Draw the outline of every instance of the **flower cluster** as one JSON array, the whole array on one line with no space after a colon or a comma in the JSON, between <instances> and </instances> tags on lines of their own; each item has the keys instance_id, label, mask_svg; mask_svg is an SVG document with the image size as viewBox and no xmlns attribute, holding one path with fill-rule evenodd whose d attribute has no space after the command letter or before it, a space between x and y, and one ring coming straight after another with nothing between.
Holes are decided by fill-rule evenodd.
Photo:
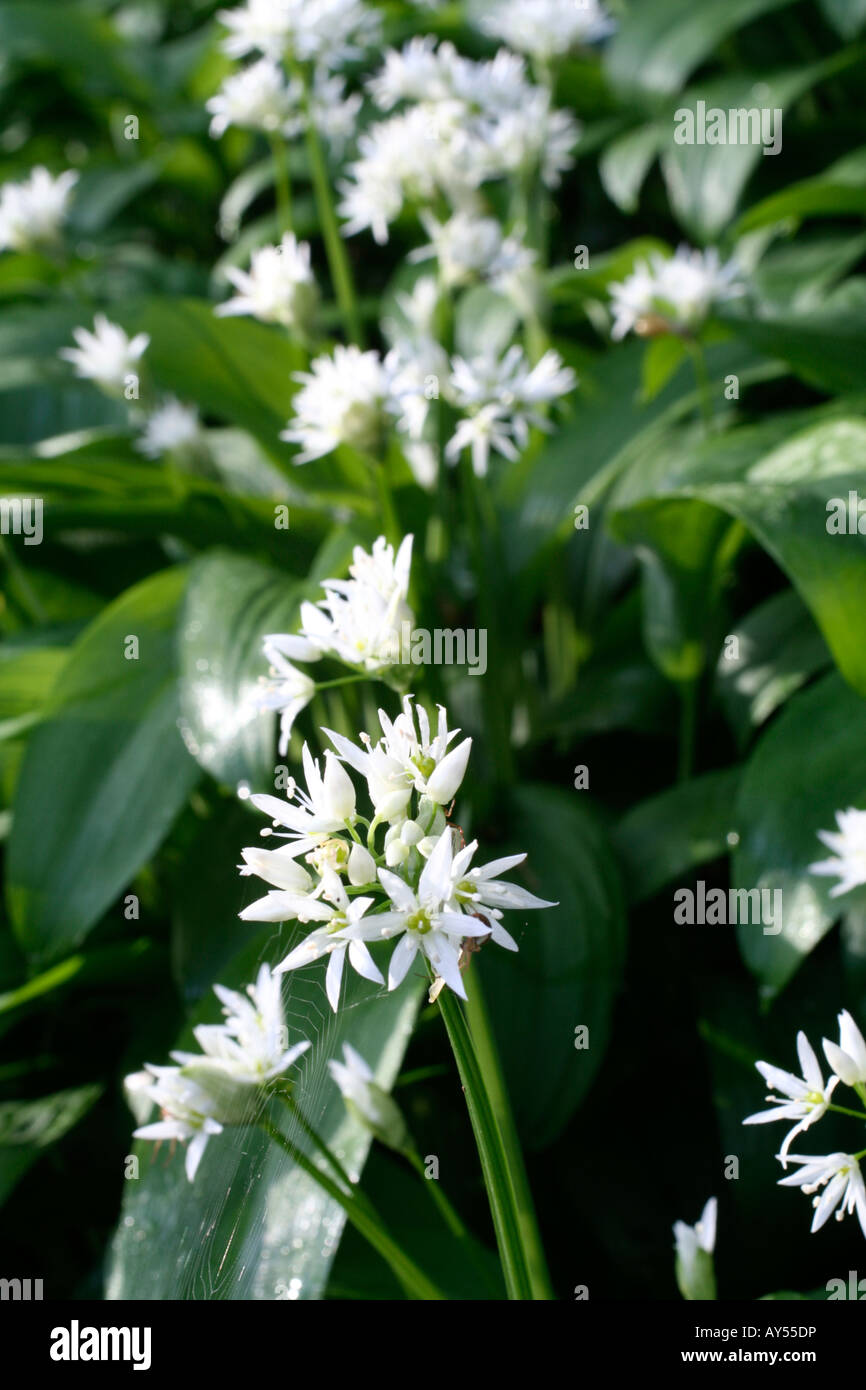
<instances>
[{"instance_id":1,"label":"flower cluster","mask_svg":"<svg viewBox=\"0 0 866 1390\"><path fill-rule=\"evenodd\" d=\"M147 1102L158 1105L163 1118L135 1129L134 1137L155 1140L189 1141L186 1157L186 1173L192 1182L209 1139L227 1126L247 1121L252 1088L261 1088L284 1074L311 1045L304 1039L289 1048L279 980L264 963L254 984L248 986L245 995L216 984L214 988L225 1015L223 1024L199 1025L193 1031L201 1053L172 1052L176 1066L147 1066L145 1070L127 1077L126 1087L134 1107Z\"/></svg>"},{"instance_id":2,"label":"flower cluster","mask_svg":"<svg viewBox=\"0 0 866 1390\"><path fill-rule=\"evenodd\" d=\"M544 63L563 56L576 47L590 44L608 36L615 25L596 0L573 0L569 5L560 0L478 0L470 9L471 18L484 32L507 43L510 47Z\"/></svg>"},{"instance_id":3,"label":"flower cluster","mask_svg":"<svg viewBox=\"0 0 866 1390\"><path fill-rule=\"evenodd\" d=\"M673 258L655 254L646 261L640 262L626 281L610 286L614 317L612 338L619 341L632 329L638 336L650 337L665 333L693 335L700 329L714 305L744 294L744 286L740 281L740 267L734 258L723 266L715 247L703 252L680 246Z\"/></svg>"},{"instance_id":4,"label":"flower cluster","mask_svg":"<svg viewBox=\"0 0 866 1390\"><path fill-rule=\"evenodd\" d=\"M835 1210L839 1220L846 1214L856 1214L866 1236L866 1188L860 1166L866 1149L856 1154L835 1152L825 1156L792 1154L789 1149L795 1137L817 1123L830 1109L849 1114L856 1113L834 1103L833 1094L839 1084L853 1088L864 1107L862 1118L866 1123L866 1040L849 1012L839 1014L839 1044L823 1039L824 1053L833 1074L825 1084L820 1064L813 1049L802 1031L796 1037L802 1077L761 1061L755 1065L772 1090L781 1094L767 1096L771 1109L746 1117L743 1124L760 1124L780 1119L794 1122L777 1156L784 1170L790 1161L801 1166L799 1171L780 1180L780 1185L800 1186L809 1194L815 1194L812 1232L817 1231Z\"/></svg>"},{"instance_id":5,"label":"flower cluster","mask_svg":"<svg viewBox=\"0 0 866 1390\"><path fill-rule=\"evenodd\" d=\"M215 309L217 315L250 315L264 322L277 323L294 332L306 332L314 313L319 297L310 262L310 248L308 243L299 243L292 233L287 233L277 246L264 246L252 252L250 270L245 272L235 267L227 268L225 275L239 293Z\"/></svg>"},{"instance_id":6,"label":"flower cluster","mask_svg":"<svg viewBox=\"0 0 866 1390\"><path fill-rule=\"evenodd\" d=\"M435 735L426 712L407 694L400 715L392 721L380 710L381 738L375 743L363 733L358 744L325 728L333 749L325 752L323 769L305 745L303 752L306 791L290 784L285 801L269 794L252 796L253 805L270 817L287 843L278 850L244 849L242 874L253 874L272 886L269 892L240 912L245 921L320 923L275 969L290 971L327 956L326 994L336 1012L345 960L365 979L385 983L368 946L397 940L386 971L389 990L400 985L419 952L427 960L437 989L443 983L465 999L461 970L465 942L489 939L511 951L518 947L501 923L502 908L531 909L554 906L498 876L524 862L523 853L472 867L477 841L460 848L458 834L447 822L445 810L459 789L467 768L471 739L452 745L459 731L449 730L446 711L440 706ZM373 815L369 818L358 813L356 789L346 766L364 777Z\"/></svg>"},{"instance_id":7,"label":"flower cluster","mask_svg":"<svg viewBox=\"0 0 866 1390\"><path fill-rule=\"evenodd\" d=\"M338 154L352 132L361 107L361 96L345 94L345 82L336 70L357 58L377 40L380 23L377 11L358 0L251 0L245 6L219 12L220 23L229 31L223 43L224 51L235 60L254 56L254 61L227 76L220 91L206 103L212 118L209 132L217 139L231 126L289 139L300 135L310 120Z\"/></svg>"},{"instance_id":8,"label":"flower cluster","mask_svg":"<svg viewBox=\"0 0 866 1390\"><path fill-rule=\"evenodd\" d=\"M77 346L60 349L59 356L71 364L79 378L91 381L108 396L139 400L139 377L141 360L150 343L149 334L141 332L130 338L122 328L101 313L96 313L92 330L79 326L72 331ZM158 401L144 414L142 432L136 444L139 451L152 458L196 445L201 440L201 426L196 408L168 395Z\"/></svg>"},{"instance_id":9,"label":"flower cluster","mask_svg":"<svg viewBox=\"0 0 866 1390\"><path fill-rule=\"evenodd\" d=\"M67 213L73 189L79 177L77 171L66 171L55 178L42 166L36 166L22 183L7 182L0 187L0 250L23 252L48 248L58 241Z\"/></svg>"},{"instance_id":10,"label":"flower cluster","mask_svg":"<svg viewBox=\"0 0 866 1390\"><path fill-rule=\"evenodd\" d=\"M580 128L569 113L553 109L548 91L529 82L522 57L503 49L490 61L473 61L461 55L452 44L427 36L412 38L401 51L388 50L381 71L367 83L372 100L381 111L391 113L364 132L358 139L359 158L351 164L341 190L347 235L369 229L379 244L388 241L389 226L408 204L430 208L443 197L454 211L478 212L481 186L507 175L529 176L538 170L547 187L556 187L569 164Z\"/></svg>"},{"instance_id":11,"label":"flower cluster","mask_svg":"<svg viewBox=\"0 0 866 1390\"><path fill-rule=\"evenodd\" d=\"M321 582L326 596L316 604L305 600L300 607L300 631L296 634L268 634L262 646L271 668L270 678L264 680L259 702L260 708L280 711L281 717L280 753L284 756L295 719L316 693L316 683L293 662L314 663L324 656L333 657L357 671L380 675L396 665L399 655L399 636L403 623L414 624L414 615L407 602L413 538L410 534L404 539L396 553L383 536L378 537L369 553L360 546L355 546L347 580L327 579Z\"/></svg>"},{"instance_id":12,"label":"flower cluster","mask_svg":"<svg viewBox=\"0 0 866 1390\"><path fill-rule=\"evenodd\" d=\"M280 437L302 447L294 462L301 464L316 459L345 443L366 454L375 455L381 451L389 421L417 444L422 442L430 400L442 396L462 414L445 450L446 461L453 463L469 448L475 474L486 475L491 450L513 461L528 441L529 427L551 428L538 409L573 391L577 378L555 350L549 349L533 367L521 346L514 345L501 354L482 353L468 360L456 355L450 359L433 340L417 333L400 339L382 359L377 352L337 346L333 356L322 355L313 361L310 372L296 374L303 387L294 398L294 419Z\"/></svg>"}]
</instances>

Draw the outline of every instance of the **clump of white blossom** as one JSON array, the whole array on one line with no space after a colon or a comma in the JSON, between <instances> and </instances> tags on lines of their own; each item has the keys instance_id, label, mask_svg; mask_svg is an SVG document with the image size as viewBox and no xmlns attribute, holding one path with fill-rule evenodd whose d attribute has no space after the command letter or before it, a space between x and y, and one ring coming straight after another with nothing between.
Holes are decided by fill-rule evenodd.
<instances>
[{"instance_id":1,"label":"clump of white blossom","mask_svg":"<svg viewBox=\"0 0 866 1390\"><path fill-rule=\"evenodd\" d=\"M49 249L59 241L73 190L79 176L76 171L66 171L54 178L44 166L36 166L22 182L5 182L0 189L0 249L21 252Z\"/></svg>"},{"instance_id":2,"label":"clump of white blossom","mask_svg":"<svg viewBox=\"0 0 866 1390\"><path fill-rule=\"evenodd\" d=\"M596 42L612 33L614 24L597 0L477 0L470 8L470 16L475 24L487 34L504 42L512 48L544 63L563 56L576 48Z\"/></svg>"},{"instance_id":3,"label":"clump of white blossom","mask_svg":"<svg viewBox=\"0 0 866 1390\"><path fill-rule=\"evenodd\" d=\"M804 1033L798 1033L797 1045L802 1075L787 1072L763 1061L755 1064L772 1092L767 1098L771 1109L746 1117L744 1124L758 1124L780 1120L795 1121L784 1140L777 1158L785 1170L790 1162L799 1165L799 1171L780 1179L780 1185L798 1186L813 1197L814 1214L811 1229L813 1233L820 1229L834 1212L838 1221L847 1214L856 1215L866 1237L866 1188L860 1164L866 1155L866 1148L856 1153L835 1152L825 1155L791 1154L790 1147L795 1137L815 1125L831 1110L851 1115L851 1106L840 1106L834 1100L834 1093L839 1085L851 1088L859 1099L863 1110L862 1119L866 1125L866 1040L850 1013L845 1009L838 1015L839 1043L823 1039L823 1049L832 1074L825 1083L820 1064Z\"/></svg>"},{"instance_id":4,"label":"clump of white blossom","mask_svg":"<svg viewBox=\"0 0 866 1390\"><path fill-rule=\"evenodd\" d=\"M415 37L400 50L387 50L382 70L366 84L374 104L388 116L367 128L358 138L359 158L351 163L341 189L346 235L370 230L378 243L387 243L390 225L408 205L431 208L442 197L454 211L477 212L482 185L506 176L528 178L537 173L548 188L558 187L563 171L570 167L580 127L569 113L553 108L549 92L529 81L523 58L502 48L492 60L476 61L462 56L450 42L438 43L432 36Z\"/></svg>"},{"instance_id":5,"label":"clump of white blossom","mask_svg":"<svg viewBox=\"0 0 866 1390\"><path fill-rule=\"evenodd\" d=\"M137 384L139 363L150 342L149 334L140 333L130 338L120 326L112 322L102 313L96 313L93 331L80 326L72 331L77 347L60 349L59 355L73 365L77 376L92 381L108 395L121 396L131 377Z\"/></svg>"},{"instance_id":6,"label":"clump of white blossom","mask_svg":"<svg viewBox=\"0 0 866 1390\"><path fill-rule=\"evenodd\" d=\"M830 890L830 897L840 896L866 883L866 812L855 808L836 812L837 831L818 831L818 837L832 852L832 857L809 866L810 872L817 875L837 877L839 881Z\"/></svg>"},{"instance_id":7,"label":"clump of white blossom","mask_svg":"<svg viewBox=\"0 0 866 1390\"><path fill-rule=\"evenodd\" d=\"M298 241L293 233L286 233L277 246L264 246L252 252L249 272L229 266L224 273L238 293L215 309L217 315L249 315L263 322L277 323L292 331L303 333L309 328L318 300L318 292L311 266L309 243Z\"/></svg>"},{"instance_id":8,"label":"clump of white blossom","mask_svg":"<svg viewBox=\"0 0 866 1390\"><path fill-rule=\"evenodd\" d=\"M300 627L296 634L268 634L262 646L271 668L270 678L264 682L259 701L260 707L281 712L280 754L284 756L295 719L316 693L316 683L293 663L313 663L326 656L338 659L353 670L375 675L387 674L398 663L403 625L414 626L414 614L407 601L409 585L413 536L405 537L396 552L383 536L378 537L369 553L360 546L355 546L348 579L323 579L324 598L315 603L306 600L300 606Z\"/></svg>"},{"instance_id":9,"label":"clump of white blossom","mask_svg":"<svg viewBox=\"0 0 866 1390\"><path fill-rule=\"evenodd\" d=\"M633 273L623 282L614 284L609 288L614 316L612 338L618 341L631 331L644 338L670 332L690 336L699 330L715 305L739 296L746 292L736 257L723 264L715 247L702 252L681 245L672 258L656 253L636 265Z\"/></svg>"},{"instance_id":10,"label":"clump of white blossom","mask_svg":"<svg viewBox=\"0 0 866 1390\"><path fill-rule=\"evenodd\" d=\"M304 747L305 790L291 783L284 799L268 794L252 795L252 804L269 817L286 843L278 850L245 849L242 874L258 876L271 886L268 893L241 911L241 919L253 921L319 923L276 967L277 972L291 971L327 957L326 994L336 1012L345 962L368 981L385 982L369 947L397 942L387 964L387 989L399 987L418 956L427 963L435 992L446 986L465 999L461 970L472 944L489 940L511 951L518 945L502 924L502 909L528 910L555 905L500 877L524 862L523 853L472 866L478 841L463 846L460 834L447 823L446 809L458 793L468 765L471 739L452 745L460 732L449 728L446 710L439 706L435 733L426 711L407 694L396 720L380 711L381 736L375 742L365 733L355 742L324 728L333 746L320 762ZM371 815L360 813L357 790L347 768L364 777Z\"/></svg>"},{"instance_id":11,"label":"clump of white blossom","mask_svg":"<svg viewBox=\"0 0 866 1390\"><path fill-rule=\"evenodd\" d=\"M192 1031L201 1052L173 1051L174 1066L147 1065L144 1071L127 1076L125 1084L135 1109L148 1100L162 1111L160 1120L136 1128L134 1138L188 1142L185 1173L192 1182L209 1139L228 1125L242 1124L249 1119L257 1088L262 1088L283 1075L311 1045L306 1039L289 1046L279 978L263 963L254 982L242 993L215 984L214 989L222 1006L224 1021L220 1024L200 1024Z\"/></svg>"}]
</instances>

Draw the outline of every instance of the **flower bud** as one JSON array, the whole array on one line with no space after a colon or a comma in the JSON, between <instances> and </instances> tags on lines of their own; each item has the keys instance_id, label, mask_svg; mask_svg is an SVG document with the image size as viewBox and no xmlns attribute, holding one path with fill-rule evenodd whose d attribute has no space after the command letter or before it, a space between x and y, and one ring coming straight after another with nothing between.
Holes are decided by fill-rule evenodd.
<instances>
[{"instance_id":1,"label":"flower bud","mask_svg":"<svg viewBox=\"0 0 866 1390\"><path fill-rule=\"evenodd\" d=\"M350 853L348 863L348 876L350 882L354 887L376 882L376 866L373 857L366 848L355 842Z\"/></svg>"}]
</instances>

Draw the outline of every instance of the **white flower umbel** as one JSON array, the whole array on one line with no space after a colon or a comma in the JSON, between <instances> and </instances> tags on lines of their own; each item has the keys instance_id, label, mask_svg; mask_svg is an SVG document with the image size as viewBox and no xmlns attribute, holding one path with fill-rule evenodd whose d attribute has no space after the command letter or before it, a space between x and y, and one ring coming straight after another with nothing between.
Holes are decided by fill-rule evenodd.
<instances>
[{"instance_id":1,"label":"white flower umbel","mask_svg":"<svg viewBox=\"0 0 866 1390\"><path fill-rule=\"evenodd\" d=\"M862 1232L866 1237L866 1186L857 1156L838 1152L824 1156L788 1154L786 1161L802 1165L799 1171L779 1180L779 1185L800 1186L806 1194L813 1195L814 1215L810 1233L818 1231L835 1211L836 1220L842 1220L846 1214L857 1215Z\"/></svg>"},{"instance_id":2,"label":"white flower umbel","mask_svg":"<svg viewBox=\"0 0 866 1390\"><path fill-rule=\"evenodd\" d=\"M327 455L343 443L369 455L377 456L384 442L391 391L391 372L376 350L362 352L358 347L337 345L332 356L322 355L312 360L310 372L295 373L295 379L302 384L294 399L294 419L279 437L302 448L294 461L299 465Z\"/></svg>"},{"instance_id":3,"label":"white flower umbel","mask_svg":"<svg viewBox=\"0 0 866 1390\"><path fill-rule=\"evenodd\" d=\"M180 1067L148 1066L147 1071L151 1079L149 1084L135 1084L136 1094L145 1095L159 1107L162 1113L162 1119L133 1130L133 1137L156 1141L161 1140L188 1142L185 1161L185 1169L188 1180L193 1181L210 1137L222 1132L223 1124L215 1117L219 1111L219 1102L211 1093L197 1082L184 1075Z\"/></svg>"},{"instance_id":4,"label":"white flower umbel","mask_svg":"<svg viewBox=\"0 0 866 1390\"><path fill-rule=\"evenodd\" d=\"M866 1040L848 1010L844 1010L838 1015L839 1031L840 1035L838 1045L824 1038L822 1043L826 1058L834 1072L844 1084L854 1088L866 1086Z\"/></svg>"},{"instance_id":5,"label":"white flower umbel","mask_svg":"<svg viewBox=\"0 0 866 1390\"><path fill-rule=\"evenodd\" d=\"M263 58L254 64L226 78L220 91L206 102L206 108L211 113L210 136L220 138L230 126L289 138L299 133L304 125L299 111L303 93L301 84L293 80L287 84L282 70L276 62Z\"/></svg>"},{"instance_id":6,"label":"white flower umbel","mask_svg":"<svg viewBox=\"0 0 866 1390\"><path fill-rule=\"evenodd\" d=\"M480 355L470 360L455 356L448 385L449 398L468 415L458 426L445 449L446 458L454 463L465 448L471 448L474 471L481 477L487 472L491 450L513 460L528 441L530 425L547 430L551 427L536 408L569 394L578 382L573 370L565 365L557 352L550 348L532 368L522 348L514 344L499 358L491 354Z\"/></svg>"},{"instance_id":7,"label":"white flower umbel","mask_svg":"<svg viewBox=\"0 0 866 1390\"><path fill-rule=\"evenodd\" d=\"M215 309L216 315L250 315L264 322L278 323L290 329L303 332L309 327L317 302L317 290L310 263L310 247L308 243L299 243L293 234L287 233L278 246L262 247L252 253L249 272L229 266L224 273L239 293Z\"/></svg>"},{"instance_id":8,"label":"white flower umbel","mask_svg":"<svg viewBox=\"0 0 866 1390\"><path fill-rule=\"evenodd\" d=\"M171 1053L172 1059L197 1080L222 1077L245 1086L263 1085L282 1075L312 1045L305 1039L289 1047L279 976L263 963L254 984L247 985L245 995L217 984L214 990L222 1006L226 1021L219 1025L199 1025L193 1031L203 1055L177 1051Z\"/></svg>"},{"instance_id":9,"label":"white flower umbel","mask_svg":"<svg viewBox=\"0 0 866 1390\"><path fill-rule=\"evenodd\" d=\"M349 1043L343 1043L344 1062L331 1059L328 1064L332 1077L339 1089L348 1109L380 1142L399 1152L405 1152L409 1143L408 1132L401 1112L395 1101L376 1081L373 1071L360 1054Z\"/></svg>"},{"instance_id":10,"label":"white flower umbel","mask_svg":"<svg viewBox=\"0 0 866 1390\"><path fill-rule=\"evenodd\" d=\"M627 279L610 287L614 318L612 338L619 341L632 329L638 336L653 336L665 332L693 335L700 329L714 306L743 294L745 290L739 265L733 258L724 266L715 247L703 252L680 246L673 258L654 254L647 261L639 263Z\"/></svg>"},{"instance_id":11,"label":"white flower umbel","mask_svg":"<svg viewBox=\"0 0 866 1390\"><path fill-rule=\"evenodd\" d=\"M414 624L414 615L407 601L413 537L409 535L403 539L396 553L384 537L377 538L370 553L355 546L348 580L327 579L321 583L327 597L315 604L306 602L301 605L301 627L299 637L283 649L300 661L309 659L308 652L331 655L352 666L374 674L394 665L399 659L399 636L404 623Z\"/></svg>"},{"instance_id":12,"label":"white flower umbel","mask_svg":"<svg viewBox=\"0 0 866 1390\"><path fill-rule=\"evenodd\" d=\"M615 26L597 0L480 0L470 8L470 19L486 33L504 42L511 48L543 62L562 56L579 46L589 44L608 36Z\"/></svg>"},{"instance_id":13,"label":"white flower umbel","mask_svg":"<svg viewBox=\"0 0 866 1390\"><path fill-rule=\"evenodd\" d=\"M130 339L122 328L108 320L104 314L99 313L95 316L93 332L80 326L72 331L78 347L61 349L59 355L73 364L78 377L91 380L109 395L121 395L129 377L137 377L138 364L150 341L149 334L141 333Z\"/></svg>"},{"instance_id":14,"label":"white flower umbel","mask_svg":"<svg viewBox=\"0 0 866 1390\"><path fill-rule=\"evenodd\" d=\"M809 865L809 871L817 875L838 877L839 882L830 889L830 897L837 897L866 883L866 811L853 808L836 812L837 831L818 831L818 837L832 852L832 858Z\"/></svg>"},{"instance_id":15,"label":"white flower umbel","mask_svg":"<svg viewBox=\"0 0 866 1390\"><path fill-rule=\"evenodd\" d=\"M325 729L340 757L364 776L377 819L391 821L398 820L404 815L414 789L435 805L447 806L456 795L466 771L472 740L467 737L455 748L450 747L460 729L448 730L447 712L443 706L438 706L438 731L431 736L429 716L424 708L413 703L414 696L405 695L401 714L392 722L382 709L378 712L383 736L374 747L368 735L361 735L363 747L359 747L340 734Z\"/></svg>"},{"instance_id":16,"label":"white flower umbel","mask_svg":"<svg viewBox=\"0 0 866 1390\"><path fill-rule=\"evenodd\" d=\"M58 241L65 220L72 191L79 177L76 171L66 171L55 178L43 166L37 166L31 172L28 178L20 183L8 182L0 186L0 251L5 249L22 252L49 247Z\"/></svg>"},{"instance_id":17,"label":"white flower umbel","mask_svg":"<svg viewBox=\"0 0 866 1390\"><path fill-rule=\"evenodd\" d=\"M711 1197L705 1205L700 1220L691 1226L679 1220L674 1224L676 1275L678 1286L684 1299L691 1301L714 1300L716 1296L713 1256L715 1246L717 1217L717 1198Z\"/></svg>"},{"instance_id":18,"label":"white flower umbel","mask_svg":"<svg viewBox=\"0 0 866 1390\"><path fill-rule=\"evenodd\" d=\"M797 1036L797 1049L803 1075L798 1076L762 1061L756 1063L757 1068L771 1089L782 1093L766 1097L772 1108L749 1116L742 1122L747 1125L768 1123L777 1120L792 1120L796 1122L785 1138L779 1155L784 1167L785 1157L794 1138L820 1120L826 1112L840 1077L834 1076L825 1084L817 1057L804 1033L800 1031Z\"/></svg>"},{"instance_id":19,"label":"white flower umbel","mask_svg":"<svg viewBox=\"0 0 866 1390\"><path fill-rule=\"evenodd\" d=\"M361 976L380 984L383 978L367 946L400 938L389 962L388 988L398 987L419 952L430 963L436 992L445 984L465 998L461 975L472 939L488 940L516 951L516 942L501 926L502 908L524 910L556 906L497 876L522 863L525 855L510 856L473 869L471 863L477 844L458 848L455 831L448 825L443 805L458 789L465 772L470 740L449 747L458 730L449 730L446 711L441 709L437 733L432 736L427 715L407 697L402 712L393 722L382 713L383 738L375 749L362 734L362 747L324 729L347 764L365 775L376 812L372 820L356 813L354 787L335 754L327 752L324 778L305 747L308 794L289 788L286 801L267 795L252 797L253 804L286 830L287 844L277 851L244 848L242 874L254 874L272 886L266 895L240 912L245 921L320 923L276 968L278 972L293 970L328 955L327 998L336 1011L345 958ZM383 821L388 825L382 845L375 843ZM366 845L361 840L358 828L366 829Z\"/></svg>"},{"instance_id":20,"label":"white flower umbel","mask_svg":"<svg viewBox=\"0 0 866 1390\"><path fill-rule=\"evenodd\" d=\"M155 458L172 451L196 445L201 439L201 426L198 414L194 406L184 404L174 397L169 395L147 417L143 431L135 446L138 450L151 458Z\"/></svg>"}]
</instances>

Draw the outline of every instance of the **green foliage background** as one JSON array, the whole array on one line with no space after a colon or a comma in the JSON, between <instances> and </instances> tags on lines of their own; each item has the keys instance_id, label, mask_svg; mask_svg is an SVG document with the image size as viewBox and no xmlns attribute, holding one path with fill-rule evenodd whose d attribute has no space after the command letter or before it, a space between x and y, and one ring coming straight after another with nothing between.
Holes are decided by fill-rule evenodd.
<instances>
[{"instance_id":1,"label":"green foliage background","mask_svg":"<svg viewBox=\"0 0 866 1390\"><path fill-rule=\"evenodd\" d=\"M852 1221L809 1238L807 1204L778 1188L769 1132L740 1127L762 1099L755 1058L790 1066L798 1026L817 1042L845 1006L866 1026L866 897L829 898L829 881L807 875L837 808L866 803L866 535L828 535L825 505L866 480L866 150L862 115L864 0L643 0L615 6L619 29L603 51L563 63L556 96L584 122L577 166L556 196L551 225L551 337L582 379L563 427L486 480L501 535L487 535L484 570L472 563L465 503L449 475L444 530L430 527L431 502L396 456L389 464L399 518L416 535L415 602L422 627L488 626L492 666L483 683L446 668L430 672L431 692L475 740L472 769L454 818L491 851L528 850L527 885L561 904L521 925L519 954L480 961L559 1297L674 1298L671 1224L720 1196L718 1271L722 1298L818 1288L856 1263L859 1236ZM224 719L261 675L261 634L290 628L299 602L380 531L377 503L350 453L297 470L280 439L303 352L275 328L212 315L216 269L274 236L272 160L250 135L209 140L204 104L225 71L210 3L0 3L0 182L38 165L80 168L69 258L0 257L0 494L45 498L46 538L38 551L4 537L0 618L0 815L5 891L0 911L0 1175L4 1274L43 1277L48 1297L276 1298L290 1296L399 1297L388 1271L285 1162L250 1140L213 1144L192 1189L177 1158L140 1145L141 1179L123 1181L132 1123L120 1090L123 1074L162 1058L198 1017L213 1017L211 982L242 983L285 945L286 930L254 933L236 915L251 894L234 866L259 825L234 796L239 782L264 789L278 760L268 719L232 731ZM287 983L289 1026L316 1043L300 1084L308 1115L362 1165L367 1151L323 1067L346 1038L388 1069L423 1154L438 1154L443 1182L484 1249L469 1266L391 1157L371 1153L362 1180L397 1234L456 1298L500 1296L488 1215L459 1086L435 1012L418 1006L417 979L384 1001L363 985L335 1020L316 972L300 972ZM692 363L666 340L611 345L601 328L606 290L652 248L687 241L739 251L750 270L750 294L721 313L706 335L715 415L708 438L699 424ZM147 364L158 386L198 405L214 462L206 476L148 462L135 450L123 410L65 370L56 353L99 307L128 330L151 333ZM783 887L784 931L675 926L671 891L700 877L714 886ZM692 103L752 105L784 109L784 151L673 145L672 111ZM302 718L288 760L322 723L349 733L373 726L382 688L320 696ZM407 227L387 249L348 241L372 338ZM470 55L492 51L451 6L430 15L396 2L383 7L391 42L424 28L452 37ZM293 153L297 225L325 278L304 154ZM482 305L467 295L458 310L458 337L485 332ZM698 722L693 761L684 750L683 712L693 702ZM290 503L290 531L274 530L274 501ZM122 659L126 635L139 636L140 660ZM590 248L589 269L573 269L574 245ZM123 139L127 114L139 115L140 139ZM577 505L590 506L590 529L574 529ZM589 767L590 790L574 789L576 766ZM591 1029L588 1052L573 1045L580 1024ZM723 656L729 635L740 636L739 660ZM728 1156L739 1157L739 1180L724 1180Z\"/></svg>"}]
</instances>

